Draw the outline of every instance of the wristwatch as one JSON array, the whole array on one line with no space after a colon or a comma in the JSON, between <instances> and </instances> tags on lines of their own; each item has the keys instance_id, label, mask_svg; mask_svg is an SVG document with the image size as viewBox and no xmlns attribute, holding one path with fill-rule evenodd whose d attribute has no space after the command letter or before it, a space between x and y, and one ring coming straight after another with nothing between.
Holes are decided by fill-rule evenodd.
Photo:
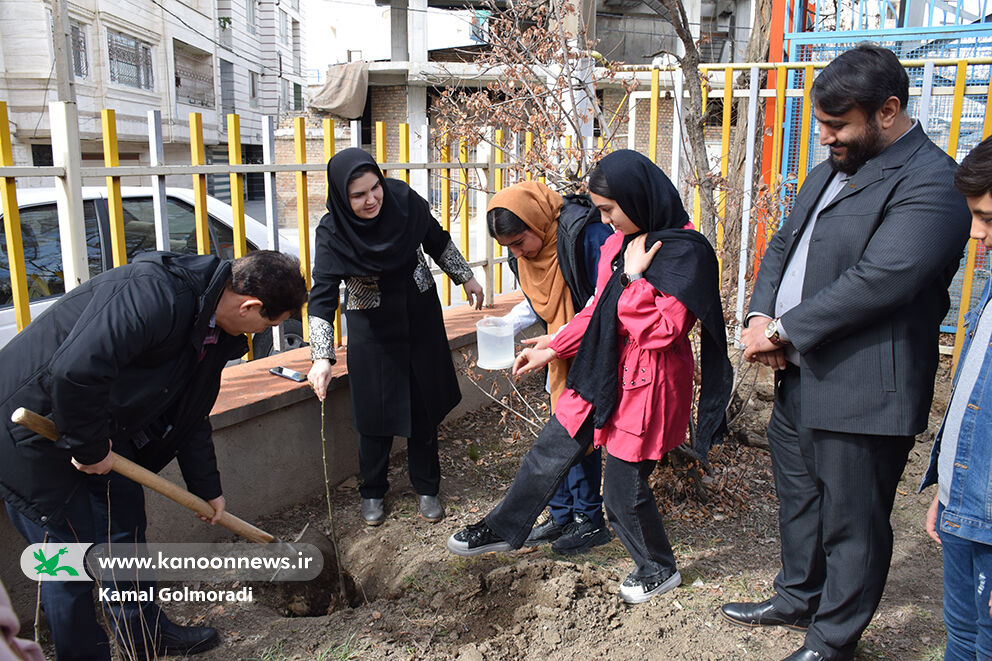
<instances>
[{"instance_id":1,"label":"wristwatch","mask_svg":"<svg viewBox=\"0 0 992 661\"><path fill-rule=\"evenodd\" d=\"M621 285L625 288L632 282L644 278L643 273L636 273L630 274L623 272L620 276L619 280Z\"/></svg>"},{"instance_id":2,"label":"wristwatch","mask_svg":"<svg viewBox=\"0 0 992 661\"><path fill-rule=\"evenodd\" d=\"M782 346L787 343L780 338L779 327L780 319L771 319L765 329L765 336L776 346Z\"/></svg>"}]
</instances>

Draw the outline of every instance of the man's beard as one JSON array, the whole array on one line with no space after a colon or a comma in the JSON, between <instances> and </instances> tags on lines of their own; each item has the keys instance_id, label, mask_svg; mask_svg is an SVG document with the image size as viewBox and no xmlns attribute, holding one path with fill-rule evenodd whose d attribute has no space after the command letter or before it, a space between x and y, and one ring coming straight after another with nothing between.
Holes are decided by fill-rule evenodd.
<instances>
[{"instance_id":1,"label":"man's beard","mask_svg":"<svg viewBox=\"0 0 992 661\"><path fill-rule=\"evenodd\" d=\"M881 152L885 147L879 127L875 119L871 118L867 121L864 133L856 138L844 143L835 143L830 147L846 147L846 156L839 160L831 151L829 160L834 171L852 175L866 162Z\"/></svg>"}]
</instances>

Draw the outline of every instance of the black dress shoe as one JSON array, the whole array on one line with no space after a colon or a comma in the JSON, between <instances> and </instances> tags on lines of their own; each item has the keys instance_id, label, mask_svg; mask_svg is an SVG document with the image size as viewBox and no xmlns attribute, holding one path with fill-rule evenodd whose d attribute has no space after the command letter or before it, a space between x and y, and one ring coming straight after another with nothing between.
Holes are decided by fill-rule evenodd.
<instances>
[{"instance_id":1,"label":"black dress shoe","mask_svg":"<svg viewBox=\"0 0 992 661\"><path fill-rule=\"evenodd\" d=\"M166 621L165 626L161 627L156 647L158 655L191 655L204 652L215 647L221 642L216 630L210 627L194 626L182 626ZM160 626L162 622L165 618L160 619Z\"/></svg>"},{"instance_id":2,"label":"black dress shoe","mask_svg":"<svg viewBox=\"0 0 992 661\"><path fill-rule=\"evenodd\" d=\"M725 618L736 624L749 627L770 626L782 626L795 631L806 631L810 624L810 619L806 617L787 616L779 612L773 605L771 599L758 603L730 603L722 605L721 612Z\"/></svg>"},{"instance_id":3,"label":"black dress shoe","mask_svg":"<svg viewBox=\"0 0 992 661\"><path fill-rule=\"evenodd\" d=\"M781 661L822 661L826 658L819 653L804 646Z\"/></svg>"}]
</instances>

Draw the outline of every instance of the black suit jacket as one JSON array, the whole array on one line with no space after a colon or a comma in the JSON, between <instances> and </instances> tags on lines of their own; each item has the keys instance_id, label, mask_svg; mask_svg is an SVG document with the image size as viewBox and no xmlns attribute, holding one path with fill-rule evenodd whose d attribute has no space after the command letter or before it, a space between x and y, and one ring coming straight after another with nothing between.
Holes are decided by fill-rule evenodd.
<instances>
[{"instance_id":1,"label":"black suit jacket","mask_svg":"<svg viewBox=\"0 0 992 661\"><path fill-rule=\"evenodd\" d=\"M140 256L130 264L103 272L63 296L0 350L0 496L40 526L60 518L64 506L86 479L93 479L71 466L70 458L92 464L106 456L111 440L118 451L141 430L154 436L144 447L130 454L138 463L156 472L177 457L189 490L207 500L222 495L208 416L219 391L221 372L227 361L243 354L247 347L244 335L232 336L221 331L217 342L200 355L208 325L230 276L230 264L209 256L186 256L152 252ZM62 435L56 444L10 421L11 412L22 406L54 420Z\"/></svg>"},{"instance_id":2,"label":"black suit jacket","mask_svg":"<svg viewBox=\"0 0 992 661\"><path fill-rule=\"evenodd\" d=\"M948 287L957 268L969 231L970 216L965 200L952 186L956 162L936 146L918 125L860 168L834 200L823 209L811 235L801 303L783 315L782 324L801 356L802 424L808 428L879 435L914 435L926 429L938 356L937 345L940 322L949 310ZM776 297L786 264L833 171L826 160L811 171L798 194L792 213L770 242L755 282L749 312L773 317Z\"/></svg>"}]
</instances>

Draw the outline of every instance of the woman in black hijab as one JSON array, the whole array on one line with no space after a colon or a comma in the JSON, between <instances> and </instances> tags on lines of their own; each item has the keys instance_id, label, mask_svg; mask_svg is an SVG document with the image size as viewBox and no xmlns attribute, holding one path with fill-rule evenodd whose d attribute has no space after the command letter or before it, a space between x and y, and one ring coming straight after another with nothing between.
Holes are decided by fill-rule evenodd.
<instances>
[{"instance_id":1,"label":"woman in black hijab","mask_svg":"<svg viewBox=\"0 0 992 661\"><path fill-rule=\"evenodd\" d=\"M371 526L383 523L389 454L394 436L407 437L410 480L418 494L420 513L427 521L438 522L444 515L438 496L440 477L436 426L461 399L455 375L435 284L423 253L427 252L455 284L463 284L468 301L480 309L484 292L448 234L431 215L428 203L404 182L385 178L372 157L362 150L351 147L330 158L327 168L328 192L327 211L316 230L316 256L308 312L312 366L307 379L320 400L325 398L335 357L332 321L338 304L340 283L346 283L345 310L348 326L348 372L355 428L360 435L359 456L363 520Z\"/></svg>"},{"instance_id":2,"label":"woman in black hijab","mask_svg":"<svg viewBox=\"0 0 992 661\"><path fill-rule=\"evenodd\" d=\"M695 449L703 462L712 443L726 432L725 410L732 382L718 282L716 256L708 241L692 228L675 187L660 169L639 153L622 149L603 158L589 177L589 194L604 219L618 231L602 245L595 306L588 306L560 330L546 348L525 348L514 362L515 375L541 368L555 358L575 358L553 416L525 458L503 501L483 520L449 537L448 549L465 556L519 547L568 468L584 456L590 444L606 447L606 475L602 492L611 524L635 562L635 569L620 586L620 598L629 603L642 603L679 585L682 580L647 478L665 453L684 442L692 405L693 361L689 333L697 319L701 322L702 370Z\"/></svg>"}]
</instances>

